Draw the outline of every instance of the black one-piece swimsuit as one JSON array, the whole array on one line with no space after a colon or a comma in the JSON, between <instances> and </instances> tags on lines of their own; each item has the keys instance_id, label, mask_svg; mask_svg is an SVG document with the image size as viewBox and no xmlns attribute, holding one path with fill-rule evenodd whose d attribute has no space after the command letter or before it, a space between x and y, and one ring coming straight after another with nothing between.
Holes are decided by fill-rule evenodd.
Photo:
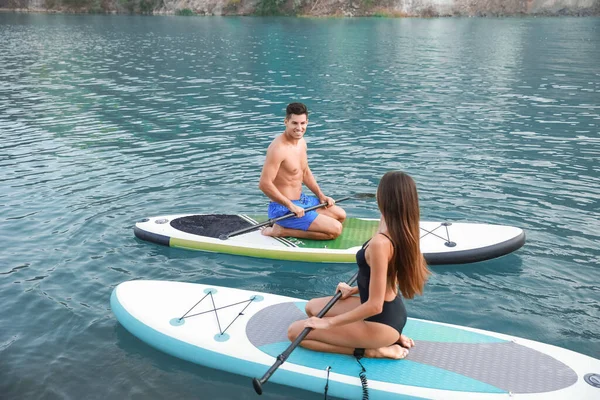
<instances>
[{"instance_id":1,"label":"black one-piece swimsuit","mask_svg":"<svg viewBox=\"0 0 600 400\"><path fill-rule=\"evenodd\" d=\"M367 321L382 323L396 329L400 335L407 321L407 313L401 295L399 294L391 301L384 301L383 309L381 313L364 319ZM366 260L365 253L368 242L368 240L357 253L356 258L359 271L358 270L357 284L359 291L361 303L365 303L369 297L370 273L371 269ZM382 234L392 242L388 235ZM394 244L395 252L397 250Z\"/></svg>"}]
</instances>

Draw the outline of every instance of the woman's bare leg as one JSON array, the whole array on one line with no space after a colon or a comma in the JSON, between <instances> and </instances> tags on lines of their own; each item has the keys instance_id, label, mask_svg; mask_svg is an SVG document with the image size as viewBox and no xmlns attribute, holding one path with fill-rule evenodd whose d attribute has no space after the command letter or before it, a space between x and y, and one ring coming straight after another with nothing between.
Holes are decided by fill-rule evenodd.
<instances>
[{"instance_id":1,"label":"woman's bare leg","mask_svg":"<svg viewBox=\"0 0 600 400\"><path fill-rule=\"evenodd\" d=\"M325 316L331 317L350 311L357 307L361 304L359 297L355 296L350 297L342 300L338 300ZM334 296L327 296L329 297L324 297L312 299L306 304L305 309L306 313L308 317L315 316L321 311L332 298Z\"/></svg>"},{"instance_id":2,"label":"woman's bare leg","mask_svg":"<svg viewBox=\"0 0 600 400\"><path fill-rule=\"evenodd\" d=\"M363 345L351 347L338 345L310 339L313 335L309 334L308 338L301 342L300 346L316 351L352 355L356 347L366 348L365 352L365 356L369 358L381 358L402 359L408 355L408 348L414 346L414 342L402 334L399 339L395 330L394 331L399 345L385 345L374 348L369 348ZM352 296L343 300L338 300L326 315L326 317L332 317L352 310L361 304L358 296ZM331 299L333 296L311 299L305 307L306 312L309 317L317 315ZM291 325L288 334L292 341L304 328L304 320L297 321ZM344 329L351 329L349 325L339 328ZM366 322L369 324L382 325L382 324Z\"/></svg>"},{"instance_id":3,"label":"woman's bare leg","mask_svg":"<svg viewBox=\"0 0 600 400\"><path fill-rule=\"evenodd\" d=\"M373 358L392 358L397 359L405 357L407 353L402 347L394 344L399 338L396 330L386 325L378 323L366 321L358 321L339 327L334 327L327 329L319 329L310 331L305 340L300 343L301 346L309 349L324 352L344 354L353 354L356 348L366 348L365 356ZM304 329L305 321L302 320L293 322L288 329L288 337L292 342ZM391 347L388 343L394 343Z\"/></svg>"},{"instance_id":4,"label":"woman's bare leg","mask_svg":"<svg viewBox=\"0 0 600 400\"><path fill-rule=\"evenodd\" d=\"M395 345L381 347L376 349L365 349L365 357L370 358L382 358L399 359L403 359L409 354L409 350L397 344L393 344Z\"/></svg>"},{"instance_id":5,"label":"woman's bare leg","mask_svg":"<svg viewBox=\"0 0 600 400\"><path fill-rule=\"evenodd\" d=\"M389 346L385 346L375 349L365 349L365 357L370 358L378 358L401 359L405 358L409 352L408 350L396 344ZM305 340L301 342L300 346L315 351L350 355L354 355L355 348L346 347L334 345L313 340Z\"/></svg>"},{"instance_id":6,"label":"woman's bare leg","mask_svg":"<svg viewBox=\"0 0 600 400\"><path fill-rule=\"evenodd\" d=\"M413 347L415 345L414 340L402 334L401 335L397 343L401 345L403 347L408 349Z\"/></svg>"}]
</instances>

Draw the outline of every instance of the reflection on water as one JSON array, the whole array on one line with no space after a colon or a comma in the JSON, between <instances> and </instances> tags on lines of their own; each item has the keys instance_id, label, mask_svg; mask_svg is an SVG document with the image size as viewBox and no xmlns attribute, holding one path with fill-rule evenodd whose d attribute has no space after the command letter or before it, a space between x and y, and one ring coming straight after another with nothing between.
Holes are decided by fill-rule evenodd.
<instances>
[{"instance_id":1,"label":"reflection on water","mask_svg":"<svg viewBox=\"0 0 600 400\"><path fill-rule=\"evenodd\" d=\"M530 338L600 357L600 299L598 295L600 168L599 44L597 19L379 19L201 18L0 14L0 241L0 285L4 306L0 312L0 390L13 398L94 397L196 397L199 391L216 398L249 398L255 395L246 379L181 362L143 345L117 325L108 306L110 291L121 281L140 278L201 282L276 293L301 298L326 295L353 274L352 265L290 263L171 249L136 240L131 229L137 220L152 215L193 212L265 212L267 200L256 187L267 145L282 130L285 104L298 100L307 103L311 113L307 137L311 168L326 193L334 197L375 190L379 177L389 169L402 169L414 176L418 184L423 218L518 225L526 230L528 241L518 253L473 265L435 266L424 296L407 303L410 316L476 327ZM351 201L343 205L351 216L378 217L374 201ZM271 398L305 398L311 394L273 385Z\"/></svg>"}]
</instances>

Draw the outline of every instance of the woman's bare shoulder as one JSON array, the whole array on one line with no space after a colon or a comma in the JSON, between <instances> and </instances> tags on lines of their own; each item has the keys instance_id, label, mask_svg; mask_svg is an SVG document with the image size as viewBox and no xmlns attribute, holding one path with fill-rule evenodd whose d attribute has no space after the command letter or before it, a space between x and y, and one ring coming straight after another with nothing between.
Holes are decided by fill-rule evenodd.
<instances>
[{"instance_id":1,"label":"woman's bare shoulder","mask_svg":"<svg viewBox=\"0 0 600 400\"><path fill-rule=\"evenodd\" d=\"M379 232L373 236L370 242L371 243L377 246L391 246L393 245L390 239L389 238L389 234L384 234Z\"/></svg>"},{"instance_id":2,"label":"woman's bare shoulder","mask_svg":"<svg viewBox=\"0 0 600 400\"><path fill-rule=\"evenodd\" d=\"M369 242L366 252L379 255L388 255L387 259L391 258L393 251L393 246L390 240L385 236L381 234L376 234ZM368 257L371 254L367 254Z\"/></svg>"}]
</instances>

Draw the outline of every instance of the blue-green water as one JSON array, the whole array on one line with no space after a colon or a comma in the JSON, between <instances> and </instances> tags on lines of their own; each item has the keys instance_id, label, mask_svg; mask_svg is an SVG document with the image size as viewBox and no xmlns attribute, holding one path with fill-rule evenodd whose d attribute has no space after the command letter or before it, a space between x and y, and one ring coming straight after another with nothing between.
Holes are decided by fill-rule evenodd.
<instances>
[{"instance_id":1,"label":"blue-green water","mask_svg":"<svg viewBox=\"0 0 600 400\"><path fill-rule=\"evenodd\" d=\"M522 249L502 258L477 264L435 267L424 296L407 303L410 316L491 330L549 343L600 358L600 18L442 19L312 19L206 18L0 14L0 393L8 399L256 398L249 379L183 362L147 347L118 325L109 308L109 293L121 281L143 278L209 283L306 298L331 293L337 282L351 277L354 267L280 262L169 249L134 239L132 225L145 216L186 212L263 212L267 202L256 186L268 142L282 130L285 104L297 100L307 103L311 111L308 134L310 166L326 193L337 198L348 193L374 191L380 176L389 169L404 169L418 181L423 219L444 219L513 225L526 229L528 241ZM322 396L271 384L263 398L318 398ZM378 217L375 202L345 202L351 216Z\"/></svg>"}]
</instances>

